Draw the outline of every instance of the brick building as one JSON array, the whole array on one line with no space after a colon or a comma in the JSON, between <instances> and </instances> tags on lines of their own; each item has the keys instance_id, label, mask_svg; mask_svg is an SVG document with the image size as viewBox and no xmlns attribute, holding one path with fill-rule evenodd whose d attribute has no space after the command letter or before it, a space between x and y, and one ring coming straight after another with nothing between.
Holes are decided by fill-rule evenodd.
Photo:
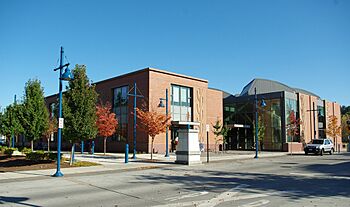
<instances>
[{"instance_id":1,"label":"brick building","mask_svg":"<svg viewBox=\"0 0 350 207\"><path fill-rule=\"evenodd\" d=\"M166 98L166 88L169 92L168 99L168 112L174 122L199 122L199 142L206 146L206 124L212 125L218 120L223 121L226 126L231 129L228 134L226 149L239 150L251 150L255 149L254 128L255 119L254 112L254 89L256 88L259 102L265 100L266 106L258 109L259 114L265 127L265 136L260 142L260 150L279 151L302 151L304 144L316 138L325 138L328 125L328 118L332 115L336 115L340 126L340 105L335 102L323 100L317 95L306 90L290 87L276 81L261 79L255 79L245 86L239 95L231 95L219 90L208 88L208 81L201 79L152 68L143 69L94 83L100 100L112 103L114 113L116 113L119 123L118 133L112 137L108 139L107 152L124 152L126 142L133 150L133 139L134 119L133 114L134 98L128 94L134 94L134 83L137 87L136 93L144 98L137 98L137 107L146 110L165 113L165 108L159 107L160 99ZM137 127L136 146L138 152L151 152L151 138ZM297 117L302 120L299 136L292 137L288 135L287 128L291 111L295 112ZM165 133L156 136L154 147L156 153L164 153L166 148L166 136ZM178 126L174 123L169 130L169 150L173 149L172 141L177 135ZM337 150L344 150L341 137L330 137L333 141ZM215 137L210 126L209 143L211 151L215 148ZM95 138L96 151L103 151L103 138ZM46 98L46 102L49 106L57 101L57 95L53 95ZM63 142L62 149L69 150L69 143Z\"/></svg>"},{"instance_id":2,"label":"brick building","mask_svg":"<svg viewBox=\"0 0 350 207\"><path fill-rule=\"evenodd\" d=\"M112 103L113 109L117 116L119 123L119 133L108 139L107 152L122 152L125 148L125 143L129 143L130 149L133 149L133 116L134 98L128 94L134 94L134 82L137 86L137 95L142 95L144 98L137 98L137 107L147 110L165 113L165 108L159 108L160 98L166 98L166 88L169 92L169 115L171 115L173 121L179 121L184 122L191 121L200 123L199 130L199 142L206 144L206 124L212 125L218 119L222 120L223 114L223 92L215 89L208 88L208 81L201 79L169 72L167 71L150 68L147 68L98 82L94 83L100 100L104 103L108 101ZM137 142L136 147L138 152L150 152L151 139L143 132L137 128ZM165 133L156 136L154 147L156 153L165 153ZM171 140L175 139L177 130L176 125L172 125L169 131L169 149L173 148ZM102 151L103 145L102 138L95 138L95 150ZM49 106L57 101L57 95L53 95L46 98L46 103ZM214 148L214 135L210 129L210 148ZM68 149L68 143L63 143L62 149Z\"/></svg>"},{"instance_id":3,"label":"brick building","mask_svg":"<svg viewBox=\"0 0 350 207\"><path fill-rule=\"evenodd\" d=\"M318 95L302 89L294 88L278 82L264 79L254 79L244 87L241 93L235 96L232 95L224 98L224 121L231 129L228 138L228 144L227 149L253 149L255 142L254 135L255 111L254 107L255 91L256 90L258 102L261 103L264 99L265 107L258 107L258 113L261 120L260 124L265 126L265 135L260 142L260 149L266 150L285 151L303 151L303 145L316 138L332 138L336 150L345 150L340 136L335 138L327 136L325 132L328 126L329 117L333 115L337 117L339 126L341 121L340 107L339 103L322 100ZM296 116L302 120L300 127L300 134L292 138L288 133L289 116L293 110Z\"/></svg>"}]
</instances>

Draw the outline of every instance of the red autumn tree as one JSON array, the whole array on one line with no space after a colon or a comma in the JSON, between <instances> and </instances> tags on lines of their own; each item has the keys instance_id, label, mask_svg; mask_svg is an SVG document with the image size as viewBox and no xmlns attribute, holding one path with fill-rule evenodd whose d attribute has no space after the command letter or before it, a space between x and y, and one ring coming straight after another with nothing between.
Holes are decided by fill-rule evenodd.
<instances>
[{"instance_id":1,"label":"red autumn tree","mask_svg":"<svg viewBox=\"0 0 350 207\"><path fill-rule=\"evenodd\" d=\"M48 122L49 124L47 129L44 133L44 135L47 139L48 146L47 150L50 151L50 141L51 135L52 137L54 133L57 132L57 120L54 118L49 118Z\"/></svg>"},{"instance_id":2,"label":"red autumn tree","mask_svg":"<svg viewBox=\"0 0 350 207\"><path fill-rule=\"evenodd\" d=\"M336 116L332 115L328 117L328 124L326 132L327 135L333 138L333 144L337 145L336 144L337 137L340 137L342 132L341 131L341 127L338 123L338 118Z\"/></svg>"},{"instance_id":3,"label":"red autumn tree","mask_svg":"<svg viewBox=\"0 0 350 207\"><path fill-rule=\"evenodd\" d=\"M115 133L118 126L118 121L116 117L115 113L111 112L111 105L108 101L104 106L101 102L101 104L97 106L96 107L96 111L97 119L96 123L98 130L98 135L103 137L104 139L104 156L106 153L106 142L107 138L111 136Z\"/></svg>"},{"instance_id":4,"label":"red autumn tree","mask_svg":"<svg viewBox=\"0 0 350 207\"><path fill-rule=\"evenodd\" d=\"M293 138L297 135L299 135L299 130L300 124L303 122L299 119L301 118L296 118L295 112L292 110L290 113L289 118L289 122L287 126L287 131L289 136L291 136L291 153L292 155L293 145Z\"/></svg>"},{"instance_id":5,"label":"red autumn tree","mask_svg":"<svg viewBox=\"0 0 350 207\"><path fill-rule=\"evenodd\" d=\"M170 126L171 125L170 121L172 117L167 117L165 116L167 115L158 113L155 111L143 111L137 108L137 116L139 119L141 123L141 129L147 133L151 138L151 160L153 160L154 142L155 136L166 131L166 128Z\"/></svg>"},{"instance_id":6,"label":"red autumn tree","mask_svg":"<svg viewBox=\"0 0 350 207\"><path fill-rule=\"evenodd\" d=\"M287 125L288 135L289 135L292 137L292 141L291 139L292 143L293 141L294 136L299 135L299 127L302 122L299 117L298 120L295 115L295 112L293 110L290 112L289 119L289 124Z\"/></svg>"}]
</instances>

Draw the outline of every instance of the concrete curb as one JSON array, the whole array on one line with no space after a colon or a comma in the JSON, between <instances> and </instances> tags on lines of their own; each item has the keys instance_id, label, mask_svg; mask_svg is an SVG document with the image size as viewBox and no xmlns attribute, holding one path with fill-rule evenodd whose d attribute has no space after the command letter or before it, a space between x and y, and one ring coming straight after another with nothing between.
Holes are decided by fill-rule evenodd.
<instances>
[{"instance_id":1,"label":"concrete curb","mask_svg":"<svg viewBox=\"0 0 350 207\"><path fill-rule=\"evenodd\" d=\"M166 158L159 156L160 160L159 158L156 162L151 162L146 158L139 158L136 160L131 160L127 165L119 160L114 160L115 162L97 166L86 167L60 168L64 175L62 178L68 177L83 176L98 175L102 174L117 173L146 170L164 168L172 168L178 166L185 166L187 165L176 164L174 158ZM56 170L57 169L50 169L46 170L19 171L0 173L0 183L6 183L24 181L46 179L50 179ZM206 158L207 157L201 157L202 164L206 165L210 165L212 163L218 163L227 161L244 160L254 159L253 154L227 154L229 155L211 156L208 164ZM278 157L285 156L289 153L272 153L270 154L260 154L259 160L260 159ZM92 159L95 159L91 157L89 161L94 162ZM78 155L76 159L80 160ZM54 179L60 179L59 177Z\"/></svg>"}]
</instances>

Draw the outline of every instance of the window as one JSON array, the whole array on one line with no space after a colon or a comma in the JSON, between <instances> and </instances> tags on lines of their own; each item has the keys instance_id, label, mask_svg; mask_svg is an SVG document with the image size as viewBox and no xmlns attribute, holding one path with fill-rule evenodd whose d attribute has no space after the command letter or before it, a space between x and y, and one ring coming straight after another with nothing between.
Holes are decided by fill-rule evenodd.
<instances>
[{"instance_id":1,"label":"window","mask_svg":"<svg viewBox=\"0 0 350 207\"><path fill-rule=\"evenodd\" d=\"M298 114L298 109L297 100L286 98L285 101L285 118L286 126L288 127L290 124L290 116L292 112L294 112L295 118L298 119L299 113ZM300 140L300 136L298 135L292 138L291 135L288 134L288 130L286 130L287 136L287 142L291 142L293 138L293 141L295 141L299 142Z\"/></svg>"},{"instance_id":2,"label":"window","mask_svg":"<svg viewBox=\"0 0 350 207\"><path fill-rule=\"evenodd\" d=\"M56 104L55 103L51 103L50 106L50 118L53 118L55 115Z\"/></svg>"},{"instance_id":3,"label":"window","mask_svg":"<svg viewBox=\"0 0 350 207\"><path fill-rule=\"evenodd\" d=\"M118 134L115 136L119 142L123 139L126 139L128 135L128 97L129 87L127 86L121 86L123 87L114 88L113 91L113 111L116 115L116 117L118 120L119 128L117 131Z\"/></svg>"},{"instance_id":4,"label":"window","mask_svg":"<svg viewBox=\"0 0 350 207\"><path fill-rule=\"evenodd\" d=\"M172 86L172 93L171 98L172 96L171 104L171 108L172 120L175 121L192 121L192 100L191 95L192 97L192 92L191 88L181 86L173 85Z\"/></svg>"}]
</instances>

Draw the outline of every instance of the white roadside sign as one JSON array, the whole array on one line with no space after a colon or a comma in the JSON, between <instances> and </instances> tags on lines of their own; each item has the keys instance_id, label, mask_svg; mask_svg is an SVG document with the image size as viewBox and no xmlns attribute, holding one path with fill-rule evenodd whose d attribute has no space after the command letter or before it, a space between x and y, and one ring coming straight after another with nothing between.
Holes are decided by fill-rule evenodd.
<instances>
[{"instance_id":1,"label":"white roadside sign","mask_svg":"<svg viewBox=\"0 0 350 207\"><path fill-rule=\"evenodd\" d=\"M58 128L62 129L64 126L64 118L59 118Z\"/></svg>"}]
</instances>

